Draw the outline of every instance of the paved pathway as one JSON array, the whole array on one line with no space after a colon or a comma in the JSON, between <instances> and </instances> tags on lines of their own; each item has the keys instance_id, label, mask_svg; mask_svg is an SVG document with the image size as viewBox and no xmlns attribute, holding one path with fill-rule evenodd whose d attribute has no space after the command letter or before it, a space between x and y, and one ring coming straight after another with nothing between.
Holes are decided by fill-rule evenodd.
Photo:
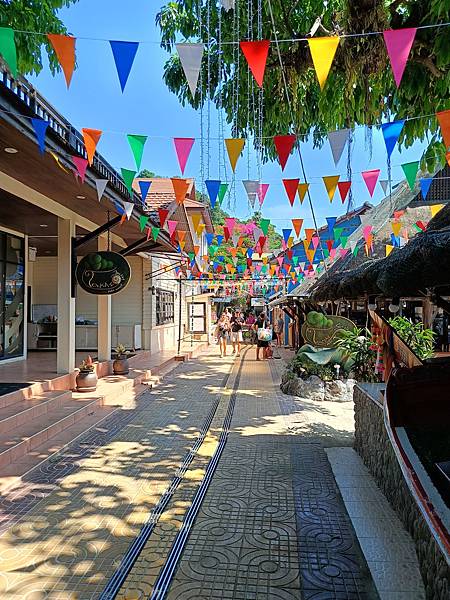
<instances>
[{"instance_id":1,"label":"paved pathway","mask_svg":"<svg viewBox=\"0 0 450 600\"><path fill-rule=\"evenodd\" d=\"M5 529L0 538L0 598L7 600L77 600L163 598L189 600L200 598L253 600L260 599L368 600L377 598L326 457L323 446L351 444L350 414L340 421L333 419L333 407L299 405L278 391L280 361L256 362L252 348L235 361L206 356L178 367L158 388L141 396L136 407L121 411L63 453L59 461L45 464L24 487L0 502ZM136 539L143 539L138 559L130 561L130 569L123 568ZM108 596L117 580L121 591Z\"/></svg>"}]
</instances>

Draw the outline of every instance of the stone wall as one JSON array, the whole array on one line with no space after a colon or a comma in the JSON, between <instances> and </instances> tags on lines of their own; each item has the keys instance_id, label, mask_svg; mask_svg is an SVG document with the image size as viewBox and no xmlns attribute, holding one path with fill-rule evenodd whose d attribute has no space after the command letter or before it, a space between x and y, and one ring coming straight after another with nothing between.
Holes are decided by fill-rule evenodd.
<instances>
[{"instance_id":1,"label":"stone wall","mask_svg":"<svg viewBox=\"0 0 450 600\"><path fill-rule=\"evenodd\" d=\"M450 569L413 498L405 481L385 428L382 405L357 385L354 389L355 419L355 450L359 453L370 472L400 518L413 539L415 545L428 600L448 600L450 596Z\"/></svg>"}]
</instances>

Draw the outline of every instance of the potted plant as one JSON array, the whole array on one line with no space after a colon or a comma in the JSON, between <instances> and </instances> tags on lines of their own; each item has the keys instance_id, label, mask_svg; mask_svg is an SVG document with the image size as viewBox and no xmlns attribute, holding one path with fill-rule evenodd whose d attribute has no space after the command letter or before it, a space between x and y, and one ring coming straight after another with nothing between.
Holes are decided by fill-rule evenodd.
<instances>
[{"instance_id":1,"label":"potted plant","mask_svg":"<svg viewBox=\"0 0 450 600\"><path fill-rule=\"evenodd\" d=\"M129 369L128 356L129 354L124 345L120 344L115 348L115 359L113 363L113 370L114 374L119 375L126 375L129 373Z\"/></svg>"},{"instance_id":2,"label":"potted plant","mask_svg":"<svg viewBox=\"0 0 450 600\"><path fill-rule=\"evenodd\" d=\"M98 380L95 370L95 366L91 356L88 356L85 360L84 359L79 367L79 372L76 377L76 384L78 392L90 392L95 391L97 386Z\"/></svg>"}]
</instances>

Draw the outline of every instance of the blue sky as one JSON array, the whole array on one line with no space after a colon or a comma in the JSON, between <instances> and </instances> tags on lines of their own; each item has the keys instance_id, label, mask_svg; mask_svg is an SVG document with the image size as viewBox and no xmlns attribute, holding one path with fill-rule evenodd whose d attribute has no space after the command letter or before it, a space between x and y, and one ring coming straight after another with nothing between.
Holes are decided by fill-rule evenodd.
<instances>
[{"instance_id":1,"label":"blue sky","mask_svg":"<svg viewBox=\"0 0 450 600\"><path fill-rule=\"evenodd\" d=\"M164 64L169 55L159 47L159 31L155 24L155 16L164 0L133 0L131 9L126 11L122 2L107 0L81 0L76 4L60 11L60 15L70 33L81 38L77 42L77 68L68 91L62 73L52 77L46 64L40 75L31 79L40 92L77 128L88 127L104 130L98 149L118 171L122 167L134 169L134 162L126 137L127 133L148 135L142 166L163 176L181 175L173 146L172 137L197 137L184 175L194 177L200 190L200 113L180 105L175 95L167 89L162 79ZM263 208L263 216L268 217L277 228L290 227L292 218L304 218L306 227L312 227L311 213L306 200L302 206L297 200L292 208L283 189L282 178L302 178L297 155L292 154L283 174L278 163L268 163L262 167L262 181L270 184ZM301 148L318 224L325 224L325 216L337 216L346 211L337 194L331 206L321 179L323 175L341 175L341 180L347 180L346 150L336 169L328 142L320 149L313 149L309 143L302 143ZM364 128L357 128L352 156L352 184L354 205L358 206L371 199L360 173L369 169L381 169L381 179L387 178L387 165L385 145L380 131L374 131L372 159L366 146ZM109 43L102 40L122 40L147 42L140 45L125 91L121 92ZM236 207L226 209L234 215L243 218L251 214L241 179L257 179L256 158L252 150L250 154L250 174L246 153L241 158L236 171ZM400 153L396 148L392 155L392 179L395 184L404 177L400 164L420 159L423 144L417 143ZM210 154L209 169L210 178L218 178L218 112L211 106ZM377 186L372 202L377 203L383 197L381 186ZM273 131L273 135L286 133ZM224 134L230 138L229 130ZM229 179L232 171L228 168Z\"/></svg>"}]
</instances>

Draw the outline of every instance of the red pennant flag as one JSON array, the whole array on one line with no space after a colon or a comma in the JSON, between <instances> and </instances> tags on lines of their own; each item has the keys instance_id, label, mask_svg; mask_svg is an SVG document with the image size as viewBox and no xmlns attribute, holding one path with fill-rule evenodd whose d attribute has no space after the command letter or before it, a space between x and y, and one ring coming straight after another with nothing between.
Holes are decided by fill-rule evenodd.
<instances>
[{"instance_id":1,"label":"red pennant flag","mask_svg":"<svg viewBox=\"0 0 450 600\"><path fill-rule=\"evenodd\" d=\"M405 29L387 30L383 32L384 39L391 64L396 86L399 87L402 79L411 48L415 38L417 29L415 28L403 28Z\"/></svg>"},{"instance_id":2,"label":"red pennant flag","mask_svg":"<svg viewBox=\"0 0 450 600\"><path fill-rule=\"evenodd\" d=\"M334 244L333 240L326 240L326 244L327 246L328 252L331 252L331 250L333 247L333 242Z\"/></svg>"},{"instance_id":3,"label":"red pennant flag","mask_svg":"<svg viewBox=\"0 0 450 600\"><path fill-rule=\"evenodd\" d=\"M87 168L88 164L88 161L84 158L76 156L72 156L71 159L73 163L74 163L76 168L76 173L74 170L75 178L79 176L82 183L84 183Z\"/></svg>"},{"instance_id":4,"label":"red pennant flag","mask_svg":"<svg viewBox=\"0 0 450 600\"><path fill-rule=\"evenodd\" d=\"M99 130L86 128L82 128L82 132L84 141L85 148L87 153L89 165L92 165L93 160L97 145L103 131Z\"/></svg>"},{"instance_id":5,"label":"red pennant flag","mask_svg":"<svg viewBox=\"0 0 450 600\"><path fill-rule=\"evenodd\" d=\"M450 148L450 110L447 110L436 113L437 119L438 119L446 151ZM450 161L447 155L446 157L450 165Z\"/></svg>"},{"instance_id":6,"label":"red pennant flag","mask_svg":"<svg viewBox=\"0 0 450 600\"><path fill-rule=\"evenodd\" d=\"M262 87L270 43L270 40L262 40L258 41L241 41L240 44L241 49L247 61L249 67L259 87Z\"/></svg>"},{"instance_id":7,"label":"red pennant flag","mask_svg":"<svg viewBox=\"0 0 450 600\"><path fill-rule=\"evenodd\" d=\"M291 259L292 261L293 255L293 250L289 249L286 253L290 261Z\"/></svg>"},{"instance_id":8,"label":"red pennant flag","mask_svg":"<svg viewBox=\"0 0 450 600\"><path fill-rule=\"evenodd\" d=\"M343 181L337 183L340 195L343 204L345 201L351 186L351 181Z\"/></svg>"},{"instance_id":9,"label":"red pennant flag","mask_svg":"<svg viewBox=\"0 0 450 600\"><path fill-rule=\"evenodd\" d=\"M283 136L274 136L273 140L276 148L282 170L284 170L289 156L296 140L296 135L285 135Z\"/></svg>"},{"instance_id":10,"label":"red pennant flag","mask_svg":"<svg viewBox=\"0 0 450 600\"><path fill-rule=\"evenodd\" d=\"M169 213L169 211L165 209L158 209L159 218L160 222L160 226L163 228Z\"/></svg>"},{"instance_id":11,"label":"red pennant flag","mask_svg":"<svg viewBox=\"0 0 450 600\"><path fill-rule=\"evenodd\" d=\"M291 205L292 206L293 206L299 183L299 179L282 179L289 200Z\"/></svg>"},{"instance_id":12,"label":"red pennant flag","mask_svg":"<svg viewBox=\"0 0 450 600\"><path fill-rule=\"evenodd\" d=\"M224 238L226 242L227 241L228 241L230 237L230 233L228 228L227 227L223 227Z\"/></svg>"},{"instance_id":13,"label":"red pennant flag","mask_svg":"<svg viewBox=\"0 0 450 600\"><path fill-rule=\"evenodd\" d=\"M75 50L76 38L71 36L56 34L46 34L51 43L56 54L59 62L63 70L67 86L69 88L75 64Z\"/></svg>"}]
</instances>

